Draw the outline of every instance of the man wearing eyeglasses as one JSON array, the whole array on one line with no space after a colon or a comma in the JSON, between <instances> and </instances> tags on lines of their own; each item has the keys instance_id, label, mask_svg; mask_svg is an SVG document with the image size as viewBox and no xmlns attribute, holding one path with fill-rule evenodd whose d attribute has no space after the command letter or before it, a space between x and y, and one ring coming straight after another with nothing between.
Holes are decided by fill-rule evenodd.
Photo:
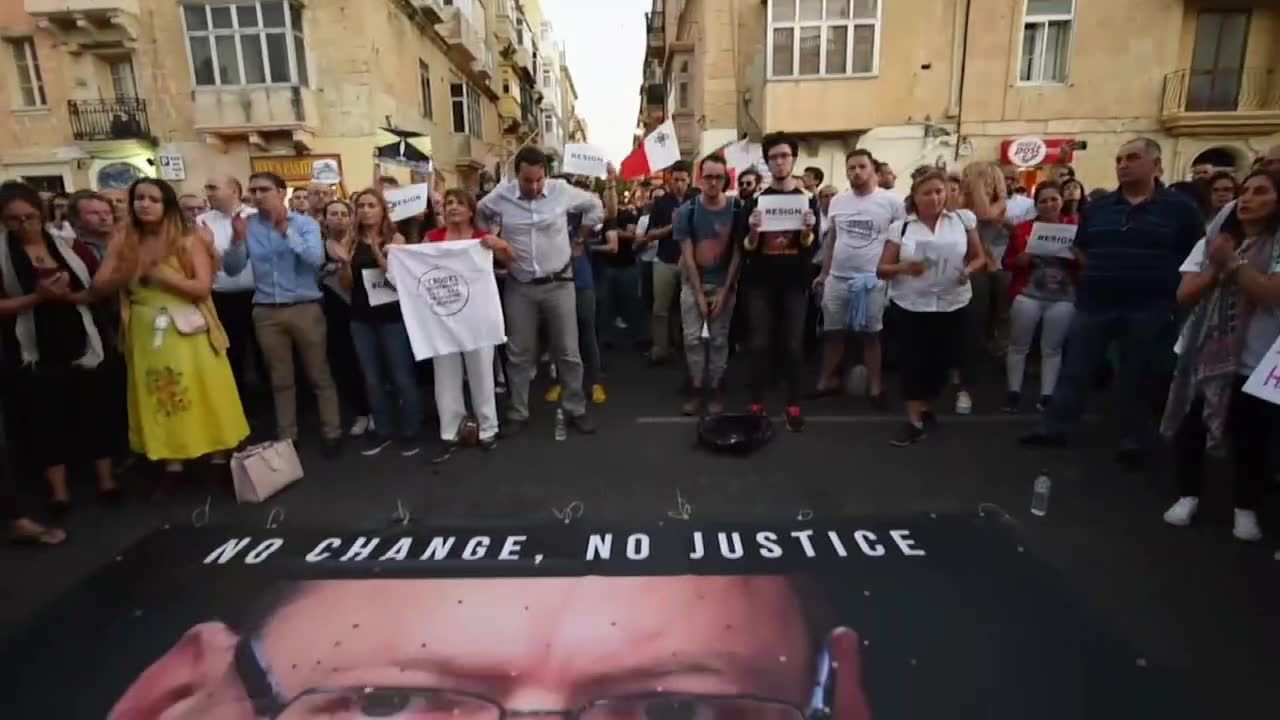
<instances>
[{"instance_id":1,"label":"man wearing eyeglasses","mask_svg":"<svg viewBox=\"0 0 1280 720\"><path fill-rule=\"evenodd\" d=\"M728 169L724 159L717 156L707 156L699 165L700 193L682 205L673 216L673 237L681 244L682 290L680 296L684 347L690 378L690 394L682 410L685 415L698 415L705 401L708 415L719 415L725 411L725 392L723 381L729 354L729 333L732 320L740 255L737 248L746 231L741 215L725 194L728 178Z\"/></svg>"},{"instance_id":2,"label":"man wearing eyeglasses","mask_svg":"<svg viewBox=\"0 0 1280 720\"><path fill-rule=\"evenodd\" d=\"M804 382L803 346L815 240L818 229L816 199L809 199L801 230L761 231L763 216L757 205L761 197L776 195L805 195L804 191L792 174L798 151L798 140L780 133L765 136L761 144L772 178L770 187L760 192L744 210L749 215L749 231L743 243L746 260L744 276L752 334L751 414L765 415L764 399L774 368L776 354L781 347L787 381L785 419L787 429L796 433L804 428L804 419L798 403Z\"/></svg>"},{"instance_id":3,"label":"man wearing eyeglasses","mask_svg":"<svg viewBox=\"0 0 1280 720\"><path fill-rule=\"evenodd\" d=\"M588 720L867 720L871 717L862 687L857 633L834 624L829 608L807 581L776 576L593 577L571 578L431 580L346 580L306 582L286 589L266 615L239 634L217 621L198 625L136 679L108 716L114 720L228 720L392 717L409 719L490 720L536 717Z\"/></svg>"}]
</instances>

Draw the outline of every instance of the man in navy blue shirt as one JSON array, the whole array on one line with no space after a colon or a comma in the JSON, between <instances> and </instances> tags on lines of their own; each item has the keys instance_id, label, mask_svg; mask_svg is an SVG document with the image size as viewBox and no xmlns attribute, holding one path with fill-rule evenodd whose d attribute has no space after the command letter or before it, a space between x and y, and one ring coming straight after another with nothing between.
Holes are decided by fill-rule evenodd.
<instances>
[{"instance_id":1,"label":"man in navy blue shirt","mask_svg":"<svg viewBox=\"0 0 1280 720\"><path fill-rule=\"evenodd\" d=\"M1115 158L1119 189L1090 203L1080 222L1075 248L1083 267L1062 375L1044 418L1041 431L1022 437L1021 444L1035 446L1062 446L1080 418L1096 370L1113 341L1119 345L1122 360L1117 383L1126 396L1120 407L1125 435L1119 460L1136 464L1155 438L1153 393L1163 390L1175 335L1175 295L1180 280L1179 267L1204 233L1204 222L1196 208L1181 195L1164 187L1158 179L1162 168L1160 144L1142 136L1122 145Z\"/></svg>"}]
</instances>

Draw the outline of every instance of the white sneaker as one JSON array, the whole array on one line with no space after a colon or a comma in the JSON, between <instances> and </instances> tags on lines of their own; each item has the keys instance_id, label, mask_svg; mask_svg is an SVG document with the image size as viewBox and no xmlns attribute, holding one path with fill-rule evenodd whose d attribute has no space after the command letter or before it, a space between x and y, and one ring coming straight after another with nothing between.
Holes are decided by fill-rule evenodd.
<instances>
[{"instance_id":1,"label":"white sneaker","mask_svg":"<svg viewBox=\"0 0 1280 720\"><path fill-rule=\"evenodd\" d=\"M955 405L955 412L959 415L970 415L973 409L973 405L971 395L966 391L962 390L957 393Z\"/></svg>"},{"instance_id":2,"label":"white sneaker","mask_svg":"<svg viewBox=\"0 0 1280 720\"><path fill-rule=\"evenodd\" d=\"M368 416L358 416L354 421L349 433L350 437L360 437L369 431L373 429L373 425L372 418Z\"/></svg>"},{"instance_id":3,"label":"white sneaker","mask_svg":"<svg viewBox=\"0 0 1280 720\"><path fill-rule=\"evenodd\" d=\"M1199 498L1190 496L1180 497L1164 514L1163 518L1165 522L1171 525L1179 527L1185 527L1190 525L1193 517L1198 509Z\"/></svg>"},{"instance_id":4,"label":"white sneaker","mask_svg":"<svg viewBox=\"0 0 1280 720\"><path fill-rule=\"evenodd\" d=\"M1262 538L1262 532L1258 523L1256 511L1236 508L1234 512L1234 519L1233 536L1240 540L1248 542L1259 542Z\"/></svg>"}]
</instances>

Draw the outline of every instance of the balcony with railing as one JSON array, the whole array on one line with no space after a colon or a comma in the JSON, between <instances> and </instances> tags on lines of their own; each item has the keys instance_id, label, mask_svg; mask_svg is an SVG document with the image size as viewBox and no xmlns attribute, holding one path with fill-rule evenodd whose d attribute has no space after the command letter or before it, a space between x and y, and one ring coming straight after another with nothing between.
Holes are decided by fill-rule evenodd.
<instances>
[{"instance_id":1,"label":"balcony with railing","mask_svg":"<svg viewBox=\"0 0 1280 720\"><path fill-rule=\"evenodd\" d=\"M152 136L149 124L146 101L139 98L119 98L112 100L69 100L68 107L73 139L78 142L130 140L149 140Z\"/></svg>"},{"instance_id":2,"label":"balcony with railing","mask_svg":"<svg viewBox=\"0 0 1280 720\"><path fill-rule=\"evenodd\" d=\"M647 41L648 48L653 49L661 49L665 44L664 12L654 12L646 13Z\"/></svg>"},{"instance_id":3,"label":"balcony with railing","mask_svg":"<svg viewBox=\"0 0 1280 720\"><path fill-rule=\"evenodd\" d=\"M49 32L70 52L91 51L107 51L118 52L120 48L134 47L139 35L139 0L24 0L23 7L28 14L35 18L39 26Z\"/></svg>"},{"instance_id":4,"label":"balcony with railing","mask_svg":"<svg viewBox=\"0 0 1280 720\"><path fill-rule=\"evenodd\" d=\"M427 22L432 25L440 23L445 19L446 7L443 0L411 0L411 2L422 14Z\"/></svg>"},{"instance_id":5,"label":"balcony with railing","mask_svg":"<svg viewBox=\"0 0 1280 720\"><path fill-rule=\"evenodd\" d=\"M1171 135L1209 134L1265 134L1280 131L1280 69L1267 67L1253 67L1207 70L1185 69L1170 73L1165 76L1160 120Z\"/></svg>"},{"instance_id":6,"label":"balcony with railing","mask_svg":"<svg viewBox=\"0 0 1280 720\"><path fill-rule=\"evenodd\" d=\"M486 44L484 36L473 21L455 7L446 12L445 19L436 27L446 43L451 56L461 67L468 68L474 63L483 63Z\"/></svg>"}]
</instances>

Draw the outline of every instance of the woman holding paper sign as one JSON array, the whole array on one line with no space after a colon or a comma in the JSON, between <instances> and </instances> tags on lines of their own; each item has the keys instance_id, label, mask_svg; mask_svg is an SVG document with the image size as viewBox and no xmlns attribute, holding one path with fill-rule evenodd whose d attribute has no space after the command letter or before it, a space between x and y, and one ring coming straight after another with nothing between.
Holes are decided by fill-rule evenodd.
<instances>
[{"instance_id":1,"label":"woman holding paper sign","mask_svg":"<svg viewBox=\"0 0 1280 720\"><path fill-rule=\"evenodd\" d=\"M390 246L406 243L391 223L383 196L376 189L365 189L352 197L356 219L354 229L348 234L339 259L341 283L351 294L350 330L374 418L374 431L367 434L367 446L361 453L366 456L377 455L392 442L393 410L399 409L400 455L408 457L420 453L419 438L424 412L416 377L414 356L400 312L396 291L386 279L386 254ZM383 368L389 368L395 391L394 396L387 390Z\"/></svg>"},{"instance_id":2,"label":"woman holding paper sign","mask_svg":"<svg viewBox=\"0 0 1280 720\"><path fill-rule=\"evenodd\" d=\"M1164 513L1164 521L1175 526L1188 526L1196 513L1203 484L1206 452L1230 447L1234 455L1234 537L1255 543L1263 538L1257 517L1270 467L1269 451L1280 417L1274 394L1275 355L1272 351L1280 330L1280 172L1255 171L1244 180L1238 202L1214 237L1200 240L1184 263L1177 298L1181 305L1193 307L1176 346L1180 353L1160 430L1174 439L1179 499ZM1257 388L1250 377L1257 370L1263 376Z\"/></svg>"},{"instance_id":3,"label":"woman holding paper sign","mask_svg":"<svg viewBox=\"0 0 1280 720\"><path fill-rule=\"evenodd\" d=\"M1008 393L1002 411L1015 414L1020 406L1026 358L1037 327L1041 327L1041 391L1037 409L1044 410L1053 394L1061 367L1063 347L1073 315L1078 260L1036 253L1028 246L1037 224L1074 224L1074 219L1062 217L1063 195L1060 186L1051 180L1037 185L1034 195L1038 215L1035 219L1016 226L1002 260L1003 267L1013 274L1009 294L1011 302L1010 343L1006 358Z\"/></svg>"},{"instance_id":4,"label":"woman holding paper sign","mask_svg":"<svg viewBox=\"0 0 1280 720\"><path fill-rule=\"evenodd\" d=\"M907 421L891 441L895 447L907 447L923 439L936 418L931 406L945 386L949 369L957 366L967 345L969 328L965 313L973 294L969 277L987 268L988 258L977 233L972 214L946 209L947 179L944 173L933 170L915 179L906 203L907 219L891 224L876 274L889 283L889 297L901 343L901 371Z\"/></svg>"},{"instance_id":5,"label":"woman holding paper sign","mask_svg":"<svg viewBox=\"0 0 1280 720\"><path fill-rule=\"evenodd\" d=\"M432 459L435 464L445 462L457 451L461 437L461 427L466 415L466 404L463 392L465 364L465 380L469 386L473 408L477 421L480 447L487 452L496 448L499 425L494 387L494 347L484 347L466 352L433 357L435 379L434 386L442 443L441 451ZM505 267L516 260L510 245L498 237L476 229L474 225L477 204L474 196L468 191L456 188L446 191L443 204L444 227L426 233L427 242L461 241L478 239L482 245L492 250L496 263Z\"/></svg>"}]
</instances>

